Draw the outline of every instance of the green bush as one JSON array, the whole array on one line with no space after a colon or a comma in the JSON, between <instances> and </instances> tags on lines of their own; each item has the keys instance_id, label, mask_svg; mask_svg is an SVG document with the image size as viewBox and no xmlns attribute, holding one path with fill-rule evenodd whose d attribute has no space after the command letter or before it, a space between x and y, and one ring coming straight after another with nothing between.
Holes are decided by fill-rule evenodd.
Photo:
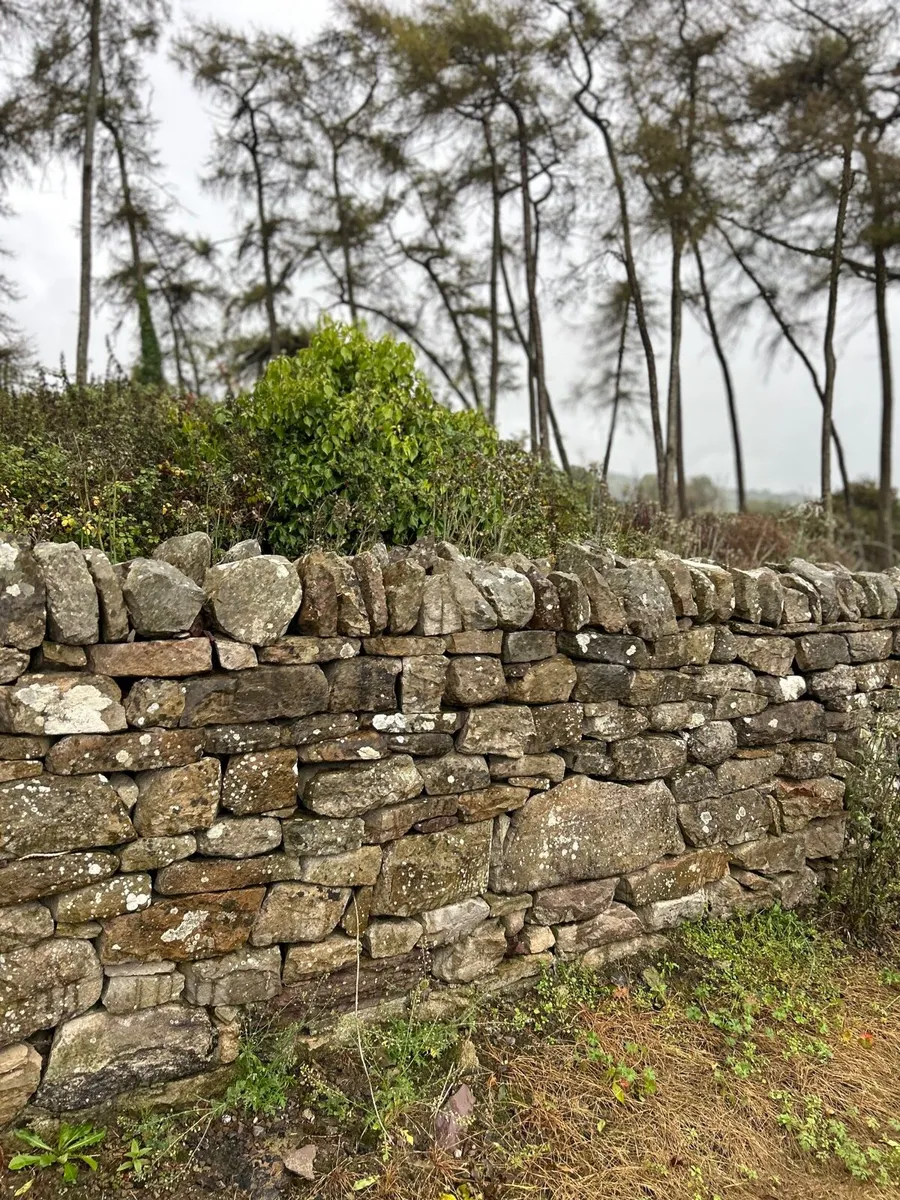
<instances>
[{"instance_id":1,"label":"green bush","mask_svg":"<svg viewBox=\"0 0 900 1200\"><path fill-rule=\"evenodd\" d=\"M258 454L244 428L234 420L233 406L172 397L164 392L117 380L78 389L63 380L41 379L26 389L0 392L0 530L36 540L71 540L104 548L118 561L146 552L164 538L193 529L206 529L216 541L226 543L256 533L269 503L257 476Z\"/></svg>"},{"instance_id":2,"label":"green bush","mask_svg":"<svg viewBox=\"0 0 900 1200\"><path fill-rule=\"evenodd\" d=\"M371 340L362 328L326 322L319 326L305 351L272 361L243 408L242 417L262 442L267 483L274 500L266 533L274 549L292 554L315 542L350 551L379 538L401 545L427 533L449 538L471 551L541 549L557 537L583 531L587 520L583 502L560 473L539 465L516 445L502 442L480 413L450 411L435 401L424 376L416 368L412 348L387 336Z\"/></svg>"}]
</instances>

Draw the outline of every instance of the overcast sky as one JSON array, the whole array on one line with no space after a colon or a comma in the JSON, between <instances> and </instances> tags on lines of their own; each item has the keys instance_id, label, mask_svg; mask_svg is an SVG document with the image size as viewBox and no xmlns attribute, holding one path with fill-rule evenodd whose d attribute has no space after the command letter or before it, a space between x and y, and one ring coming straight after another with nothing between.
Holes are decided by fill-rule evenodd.
<instances>
[{"instance_id":1,"label":"overcast sky","mask_svg":"<svg viewBox=\"0 0 900 1200\"><path fill-rule=\"evenodd\" d=\"M78 245L77 240L78 172L46 171L10 196L16 215L2 226L2 241L16 254L8 269L24 295L14 314L32 340L41 361L53 367L64 353L69 368L73 365L76 327ZM783 360L770 369L762 345L763 329L742 337L733 365L745 444L747 485L750 489L815 494L818 488L819 404L804 373ZM228 207L204 194L196 182L209 150L210 123L206 104L162 53L153 65L154 107L160 122L159 143L173 192L188 211L184 223L214 235L228 230ZM852 478L874 477L877 470L879 407L877 354L868 292L855 292L840 315L845 331L864 325L862 331L846 340L839 358L835 412ZM686 461L689 474L706 474L723 487L732 487L733 475L729 435L718 367L704 337L688 317L683 372ZM301 36L313 31L328 17L329 0L174 0L173 29L192 17L214 17L245 29L252 25L289 30ZM574 462L589 463L603 457L607 416L584 407L563 406L560 415ZM560 403L577 375L585 339L551 320L548 332L548 357L554 394ZM654 468L649 433L637 430L617 437L612 466L615 472L638 476ZM106 365L110 320L101 312L94 316L91 345L92 369L102 372ZM505 433L521 433L526 417L511 404L502 418ZM900 425L897 421L895 454L900 446ZM894 325L900 317L900 306L894 306Z\"/></svg>"}]
</instances>

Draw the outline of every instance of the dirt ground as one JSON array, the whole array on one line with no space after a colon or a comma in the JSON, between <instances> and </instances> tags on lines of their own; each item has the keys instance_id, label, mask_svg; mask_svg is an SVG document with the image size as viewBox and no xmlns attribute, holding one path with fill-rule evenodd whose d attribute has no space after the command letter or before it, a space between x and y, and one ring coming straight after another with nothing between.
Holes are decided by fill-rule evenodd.
<instances>
[{"instance_id":1,"label":"dirt ground","mask_svg":"<svg viewBox=\"0 0 900 1200\"><path fill-rule=\"evenodd\" d=\"M878 954L849 952L794 916L776 912L741 921L703 924L689 931L661 958L605 981L574 968L560 970L526 995L479 1006L454 1023L404 1018L382 1025L363 1024L343 1042L311 1047L301 1024L280 1030L259 1021L247 1031L235 1081L225 1099L177 1113L147 1113L110 1119L96 1153L97 1171L82 1165L76 1183L63 1186L59 1165L8 1170L14 1155L30 1149L14 1136L4 1136L0 1195L79 1200L335 1200L346 1197L388 1200L828 1200L900 1196L900 956L895 945ZM287 1171L292 1149L316 1147L312 1180ZM39 1129L52 1146L58 1133Z\"/></svg>"}]
</instances>

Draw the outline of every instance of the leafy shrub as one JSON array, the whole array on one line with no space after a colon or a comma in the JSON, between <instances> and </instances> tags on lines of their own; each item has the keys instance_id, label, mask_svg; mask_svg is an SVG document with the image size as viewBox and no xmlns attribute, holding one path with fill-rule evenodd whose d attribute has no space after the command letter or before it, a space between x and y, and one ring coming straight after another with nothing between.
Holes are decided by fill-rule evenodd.
<instances>
[{"instance_id":1,"label":"leafy shrub","mask_svg":"<svg viewBox=\"0 0 900 1200\"><path fill-rule=\"evenodd\" d=\"M500 443L495 431L478 412L452 412L435 401L409 347L388 336L370 340L363 329L327 321L318 328L305 351L272 361L243 408L243 419L262 440L266 476L273 499L267 534L274 549L293 554L311 543L325 543L350 551L378 537L400 545L428 533L458 541L468 550L540 548L556 531L583 531L588 517L581 502L560 474L538 464L517 445Z\"/></svg>"},{"instance_id":2,"label":"leafy shrub","mask_svg":"<svg viewBox=\"0 0 900 1200\"><path fill-rule=\"evenodd\" d=\"M864 944L876 943L900 921L900 805L898 735L883 716L872 728L864 731L857 759L846 780L847 836L832 899L845 929L852 940Z\"/></svg>"},{"instance_id":3,"label":"leafy shrub","mask_svg":"<svg viewBox=\"0 0 900 1200\"><path fill-rule=\"evenodd\" d=\"M71 540L104 548L119 560L146 552L164 538L193 529L206 528L216 541L228 542L255 533L268 505L255 471L258 456L245 430L234 419L234 408L189 398L178 400L165 393L117 380L78 389L63 379L43 378L21 391L0 391L0 529L34 540Z\"/></svg>"}]
</instances>

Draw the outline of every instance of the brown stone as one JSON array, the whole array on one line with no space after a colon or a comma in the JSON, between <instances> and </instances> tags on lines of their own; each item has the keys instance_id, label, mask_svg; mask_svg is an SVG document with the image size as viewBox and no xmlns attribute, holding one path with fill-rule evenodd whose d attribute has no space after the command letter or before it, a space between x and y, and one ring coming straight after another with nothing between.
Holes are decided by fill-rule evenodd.
<instances>
[{"instance_id":1,"label":"brown stone","mask_svg":"<svg viewBox=\"0 0 900 1200\"><path fill-rule=\"evenodd\" d=\"M219 803L221 786L221 767L218 759L206 758L201 761L184 766L139 773L137 778L139 793L133 816L136 829L141 836L173 836L207 828L214 822Z\"/></svg>"},{"instance_id":2,"label":"brown stone","mask_svg":"<svg viewBox=\"0 0 900 1200\"><path fill-rule=\"evenodd\" d=\"M700 626L685 631L659 638L652 645L648 666L653 669L669 669L692 665L703 666L710 663L716 647L717 635L721 630L711 626Z\"/></svg>"},{"instance_id":3,"label":"brown stone","mask_svg":"<svg viewBox=\"0 0 900 1200\"><path fill-rule=\"evenodd\" d=\"M563 885L542 890L535 894L533 907L528 917L537 924L548 926L582 921L595 916L609 908L612 902L616 886L616 879L603 879Z\"/></svg>"},{"instance_id":4,"label":"brown stone","mask_svg":"<svg viewBox=\"0 0 900 1200\"><path fill-rule=\"evenodd\" d=\"M459 752L467 754L496 754L514 757L524 754L528 740L535 735L534 722L529 708L509 705L497 705L474 709L469 712L457 742Z\"/></svg>"},{"instance_id":5,"label":"brown stone","mask_svg":"<svg viewBox=\"0 0 900 1200\"><path fill-rule=\"evenodd\" d=\"M610 750L617 778L624 780L646 780L660 778L672 773L685 765L687 756L684 742L680 738L661 735L646 735L633 738L617 740L611 743Z\"/></svg>"},{"instance_id":6,"label":"brown stone","mask_svg":"<svg viewBox=\"0 0 900 1200\"><path fill-rule=\"evenodd\" d=\"M643 926L639 917L623 904L612 903L605 911L590 919L571 925L560 925L555 928L556 950L559 957L566 958L581 954L590 949L628 940L639 936L643 931Z\"/></svg>"},{"instance_id":7,"label":"brown stone","mask_svg":"<svg viewBox=\"0 0 900 1200\"><path fill-rule=\"evenodd\" d=\"M138 728L153 727L174 728L178 726L184 711L185 695L183 686L174 680L158 679L139 679L133 684L125 701L125 713L129 725Z\"/></svg>"},{"instance_id":8,"label":"brown stone","mask_svg":"<svg viewBox=\"0 0 900 1200\"><path fill-rule=\"evenodd\" d=\"M348 659L360 654L360 639L345 637L324 637L289 635L279 639L271 645L260 647L258 657L260 663L272 665L294 665L317 664Z\"/></svg>"},{"instance_id":9,"label":"brown stone","mask_svg":"<svg viewBox=\"0 0 900 1200\"><path fill-rule=\"evenodd\" d=\"M198 892L225 892L288 879L296 879L299 875L299 860L294 856L282 854L269 854L251 858L207 858L172 863L156 873L156 890L164 895L180 895Z\"/></svg>"},{"instance_id":10,"label":"brown stone","mask_svg":"<svg viewBox=\"0 0 900 1200\"><path fill-rule=\"evenodd\" d=\"M536 613L533 622L538 628L576 632L589 623L591 616L590 600L582 582L575 573L554 571L535 588L535 596L540 599L541 608L536 605ZM529 574L529 578L535 586L535 574Z\"/></svg>"},{"instance_id":11,"label":"brown stone","mask_svg":"<svg viewBox=\"0 0 900 1200\"><path fill-rule=\"evenodd\" d=\"M0 959L0 1046L20 1041L40 1029L51 1028L90 1008L100 997L103 977L95 950L89 942L74 939L56 938L3 955Z\"/></svg>"},{"instance_id":12,"label":"brown stone","mask_svg":"<svg viewBox=\"0 0 900 1200\"><path fill-rule=\"evenodd\" d=\"M32 902L0 908L0 955L19 948L32 945L52 936L54 931L54 922L49 910L44 904Z\"/></svg>"},{"instance_id":13,"label":"brown stone","mask_svg":"<svg viewBox=\"0 0 900 1200\"><path fill-rule=\"evenodd\" d=\"M690 895L705 885L721 878L728 873L728 856L723 850L717 848L691 851L676 857L663 859L642 870L628 874L619 881L616 890L617 899L636 907Z\"/></svg>"},{"instance_id":14,"label":"brown stone","mask_svg":"<svg viewBox=\"0 0 900 1200\"><path fill-rule=\"evenodd\" d=\"M454 793L445 795L425 797L403 803L391 805L365 814L365 836L367 841L379 844L399 838L426 821L453 817L457 811L459 796Z\"/></svg>"},{"instance_id":15,"label":"brown stone","mask_svg":"<svg viewBox=\"0 0 900 1200\"><path fill-rule=\"evenodd\" d=\"M735 722L739 746L746 747L768 746L794 740L824 740L826 733L823 709L821 705L810 701L798 701L777 706L774 710L765 711L755 716L744 717Z\"/></svg>"},{"instance_id":16,"label":"brown stone","mask_svg":"<svg viewBox=\"0 0 900 1200\"><path fill-rule=\"evenodd\" d=\"M410 756L397 755L383 761L353 765L316 773L305 784L302 795L305 807L323 816L342 817L358 816L377 808L411 799L419 794L422 788L422 778Z\"/></svg>"},{"instance_id":17,"label":"brown stone","mask_svg":"<svg viewBox=\"0 0 900 1200\"><path fill-rule=\"evenodd\" d=\"M449 664L447 659L442 656L432 655L422 655L411 657L404 657L400 685L401 706L404 713L431 713L439 711L445 688Z\"/></svg>"},{"instance_id":18,"label":"brown stone","mask_svg":"<svg viewBox=\"0 0 900 1200\"><path fill-rule=\"evenodd\" d=\"M0 868L0 906L34 900L112 876L117 870L119 861L115 854L103 852L65 854L46 858L21 859Z\"/></svg>"},{"instance_id":19,"label":"brown stone","mask_svg":"<svg viewBox=\"0 0 900 1200\"><path fill-rule=\"evenodd\" d=\"M219 636L214 639L216 663L223 670L231 671L253 669L257 667L259 663L256 649L251 645Z\"/></svg>"},{"instance_id":20,"label":"brown stone","mask_svg":"<svg viewBox=\"0 0 900 1200\"><path fill-rule=\"evenodd\" d=\"M188 961L213 957L231 952L246 944L264 896L264 888L251 888L245 890L184 896L174 899L160 900L140 912L116 917L104 922L99 947L101 963L110 964L132 961Z\"/></svg>"},{"instance_id":21,"label":"brown stone","mask_svg":"<svg viewBox=\"0 0 900 1200\"><path fill-rule=\"evenodd\" d=\"M529 704L550 704L569 701L577 679L575 665L564 655L558 655L539 662L506 667L506 675L509 698L511 702Z\"/></svg>"},{"instance_id":22,"label":"brown stone","mask_svg":"<svg viewBox=\"0 0 900 1200\"><path fill-rule=\"evenodd\" d=\"M299 749L298 753L299 761L303 763L316 763L368 761L385 757L389 746L383 735L373 730L363 730L347 734L339 738L317 742Z\"/></svg>"},{"instance_id":23,"label":"brown stone","mask_svg":"<svg viewBox=\"0 0 900 1200\"><path fill-rule=\"evenodd\" d=\"M418 620L425 586L425 570L421 565L408 559L389 564L382 572L389 617L388 627L391 634L407 634L414 628Z\"/></svg>"},{"instance_id":24,"label":"brown stone","mask_svg":"<svg viewBox=\"0 0 900 1200\"><path fill-rule=\"evenodd\" d=\"M842 780L826 777L798 782L779 780L775 792L775 797L781 814L783 828L789 833L802 828L811 820L832 815L842 810L846 784Z\"/></svg>"},{"instance_id":25,"label":"brown stone","mask_svg":"<svg viewBox=\"0 0 900 1200\"><path fill-rule=\"evenodd\" d=\"M331 689L328 707L331 712L353 712L357 711L374 712L394 711L397 707L396 680L401 670L401 663L395 659L387 657L380 658L367 656L331 663L326 669L326 675Z\"/></svg>"},{"instance_id":26,"label":"brown stone","mask_svg":"<svg viewBox=\"0 0 900 1200\"><path fill-rule=\"evenodd\" d=\"M577 680L573 694L574 700L592 703L619 700L626 700L630 697L634 673L628 668L620 665L593 663L577 663L576 668Z\"/></svg>"},{"instance_id":27,"label":"brown stone","mask_svg":"<svg viewBox=\"0 0 900 1200\"><path fill-rule=\"evenodd\" d=\"M288 746L233 756L229 759L222 782L222 805L239 816L273 811L295 806L297 795L297 752Z\"/></svg>"},{"instance_id":28,"label":"brown stone","mask_svg":"<svg viewBox=\"0 0 900 1200\"><path fill-rule=\"evenodd\" d=\"M694 804L679 804L678 815L683 832L690 844L698 846L713 846L721 844L738 844L759 839L772 827L774 820L769 801L755 789L748 788L738 792L709 797Z\"/></svg>"},{"instance_id":29,"label":"brown stone","mask_svg":"<svg viewBox=\"0 0 900 1200\"><path fill-rule=\"evenodd\" d=\"M527 741L525 747L526 753L540 755L559 748L580 742L583 711L581 705L576 703L561 703L538 706L531 709L535 732L534 736Z\"/></svg>"},{"instance_id":30,"label":"brown stone","mask_svg":"<svg viewBox=\"0 0 900 1200\"><path fill-rule=\"evenodd\" d=\"M303 747L334 739L341 738L359 729L359 719L353 714L323 714L301 718L275 729L279 732L281 745ZM245 747L249 749L267 749L280 743L276 740L265 746L260 741L257 745ZM274 727L263 725L255 728L270 730Z\"/></svg>"},{"instance_id":31,"label":"brown stone","mask_svg":"<svg viewBox=\"0 0 900 1200\"><path fill-rule=\"evenodd\" d=\"M286 952L283 973L283 981L286 986L321 976L326 976L355 961L359 954L357 941L342 934L335 933L323 941L309 945L294 945Z\"/></svg>"},{"instance_id":32,"label":"brown stone","mask_svg":"<svg viewBox=\"0 0 900 1200\"><path fill-rule=\"evenodd\" d=\"M252 931L251 942L254 946L267 946L281 943L320 942L335 929L345 909L351 893L348 887L325 888L305 883L279 883L270 889Z\"/></svg>"},{"instance_id":33,"label":"brown stone","mask_svg":"<svg viewBox=\"0 0 900 1200\"><path fill-rule=\"evenodd\" d=\"M304 716L325 710L328 699L328 684L320 667L316 665L260 667L252 671L192 678L185 680L185 708L180 724L189 727L216 724L238 724Z\"/></svg>"},{"instance_id":34,"label":"brown stone","mask_svg":"<svg viewBox=\"0 0 900 1200\"><path fill-rule=\"evenodd\" d=\"M419 617L415 627L417 632L427 636L443 635L463 630L464 625L461 608L457 602L449 574L432 574L425 579Z\"/></svg>"},{"instance_id":35,"label":"brown stone","mask_svg":"<svg viewBox=\"0 0 900 1200\"><path fill-rule=\"evenodd\" d=\"M98 675L142 677L181 677L212 670L211 642L206 638L197 637L173 640L139 641L128 643L103 644L87 647L89 669Z\"/></svg>"},{"instance_id":36,"label":"brown stone","mask_svg":"<svg viewBox=\"0 0 900 1200\"><path fill-rule=\"evenodd\" d=\"M636 736L648 728L649 718L639 709L625 707L615 700L583 704L582 732L585 737L606 741Z\"/></svg>"},{"instance_id":37,"label":"brown stone","mask_svg":"<svg viewBox=\"0 0 900 1200\"><path fill-rule=\"evenodd\" d=\"M356 576L368 617L371 632L377 634L383 631L387 626L389 618L382 569L377 557L372 551L364 551L350 560L350 564Z\"/></svg>"},{"instance_id":38,"label":"brown stone","mask_svg":"<svg viewBox=\"0 0 900 1200\"><path fill-rule=\"evenodd\" d=\"M196 838L192 835L189 834L171 837L161 837L139 838L118 851L121 871L145 871L158 869L176 861L187 858L196 852Z\"/></svg>"},{"instance_id":39,"label":"brown stone","mask_svg":"<svg viewBox=\"0 0 900 1200\"><path fill-rule=\"evenodd\" d=\"M47 756L48 769L59 774L85 774L94 772L143 771L157 768L182 766L198 760L202 753L202 740L196 731L183 730L175 731L148 730L147 732L103 735L76 735L65 738L55 744Z\"/></svg>"},{"instance_id":40,"label":"brown stone","mask_svg":"<svg viewBox=\"0 0 900 1200\"><path fill-rule=\"evenodd\" d=\"M459 798L458 814L463 822L476 822L490 819L498 815L520 808L528 799L530 792L527 788L496 784L481 790L464 792Z\"/></svg>"},{"instance_id":41,"label":"brown stone","mask_svg":"<svg viewBox=\"0 0 900 1200\"><path fill-rule=\"evenodd\" d=\"M338 630L338 602L335 576L331 570L325 552L314 550L299 558L295 564L300 576L303 592L302 601L297 619L297 625L304 634L325 638L334 637Z\"/></svg>"},{"instance_id":42,"label":"brown stone","mask_svg":"<svg viewBox=\"0 0 900 1200\"><path fill-rule=\"evenodd\" d=\"M40 1080L42 1068L42 1060L40 1054L29 1043L17 1043L0 1050L0 1128L4 1127L12 1122L24 1108L36 1090Z\"/></svg>"},{"instance_id":43,"label":"brown stone","mask_svg":"<svg viewBox=\"0 0 900 1200\"><path fill-rule=\"evenodd\" d=\"M417 769L423 781L426 795L442 795L474 790L486 787L490 781L490 775L485 759L480 756L452 753L441 758L427 760L418 764Z\"/></svg>"},{"instance_id":44,"label":"brown stone","mask_svg":"<svg viewBox=\"0 0 900 1200\"><path fill-rule=\"evenodd\" d=\"M298 876L301 881L328 887L353 887L374 885L381 867L382 851L378 845L367 845L340 853L304 857L301 861Z\"/></svg>"},{"instance_id":45,"label":"brown stone","mask_svg":"<svg viewBox=\"0 0 900 1200\"><path fill-rule=\"evenodd\" d=\"M0 762L0 783L5 783L17 780L33 778L42 773L42 764L37 761L17 761L9 763Z\"/></svg>"},{"instance_id":46,"label":"brown stone","mask_svg":"<svg viewBox=\"0 0 900 1200\"><path fill-rule=\"evenodd\" d=\"M489 761L489 768L492 779L508 779L531 776L548 778L553 782L560 782L564 777L566 765L563 757L553 754L527 755L515 757L492 757Z\"/></svg>"},{"instance_id":47,"label":"brown stone","mask_svg":"<svg viewBox=\"0 0 900 1200\"><path fill-rule=\"evenodd\" d=\"M477 895L487 889L493 822L484 822L456 826L441 833L404 837L385 846L382 872L375 887L372 908L373 915L409 916Z\"/></svg>"},{"instance_id":48,"label":"brown stone","mask_svg":"<svg viewBox=\"0 0 900 1200\"><path fill-rule=\"evenodd\" d=\"M507 692L506 680L502 665L496 657L486 656L458 656L451 659L448 666L443 700L448 704L462 706L479 705L505 699Z\"/></svg>"},{"instance_id":49,"label":"brown stone","mask_svg":"<svg viewBox=\"0 0 900 1200\"><path fill-rule=\"evenodd\" d=\"M98 775L75 778L41 773L32 779L18 780L0 785L0 857L21 858L35 854L46 855L100 846L108 846L134 839L135 829L115 791L103 776Z\"/></svg>"},{"instance_id":50,"label":"brown stone","mask_svg":"<svg viewBox=\"0 0 900 1200\"><path fill-rule=\"evenodd\" d=\"M150 905L152 888L150 876L146 874L117 875L104 882L89 885L76 891L58 894L50 899L49 904L54 919L60 923L75 924L119 915L123 913L139 911Z\"/></svg>"},{"instance_id":51,"label":"brown stone","mask_svg":"<svg viewBox=\"0 0 900 1200\"><path fill-rule=\"evenodd\" d=\"M446 653L453 655L501 655L504 635L502 630L466 630L449 635L446 639Z\"/></svg>"}]
</instances>

